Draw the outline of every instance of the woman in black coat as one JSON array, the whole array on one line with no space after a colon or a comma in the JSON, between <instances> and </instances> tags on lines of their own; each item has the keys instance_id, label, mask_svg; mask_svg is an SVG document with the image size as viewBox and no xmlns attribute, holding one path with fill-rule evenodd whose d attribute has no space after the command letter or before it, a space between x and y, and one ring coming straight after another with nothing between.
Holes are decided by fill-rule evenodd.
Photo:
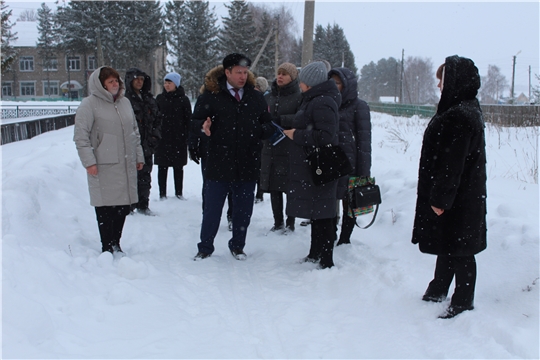
<instances>
[{"instance_id":1,"label":"woman in black coat","mask_svg":"<svg viewBox=\"0 0 540 360\"><path fill-rule=\"evenodd\" d=\"M317 61L309 64L302 69L299 76L300 86L303 94L303 102L293 121L292 129L283 131L291 139L289 152L290 168L290 177L286 210L287 215L311 220L311 246L308 256L302 260L309 262L318 262L321 269L333 267L333 250L336 233L335 224L337 205L336 198L337 180L316 187L311 177L310 166L307 160L307 153L314 151L315 147L338 144L337 132L338 128L338 109L341 102L341 97L334 80L328 78L326 66L323 62Z\"/></svg>"},{"instance_id":2,"label":"woman in black coat","mask_svg":"<svg viewBox=\"0 0 540 360\"><path fill-rule=\"evenodd\" d=\"M451 318L464 311L473 309L474 295L476 279L476 266L475 255L486 248L486 162L484 128L482 113L476 96L480 85L480 77L477 69L472 60L452 55L438 69L437 76L440 80L441 97L436 114L429 123L424 134L420 160L416 210L412 240L413 244L418 244L421 252L437 255L437 259L434 278L430 283L423 297L424 301L439 302L445 300L451 283L454 277L456 285L449 308L441 318Z\"/></svg>"},{"instance_id":3,"label":"woman in black coat","mask_svg":"<svg viewBox=\"0 0 540 360\"><path fill-rule=\"evenodd\" d=\"M154 157L154 162L158 167L158 181L160 198L165 199L166 195L168 167L173 167L174 175L175 193L176 197L183 200L183 168L187 163L187 146L190 120L192 112L189 99L185 94L184 88L180 86L181 76L174 72L166 75L164 79L164 91L156 98L159 109L163 116L162 127L162 138L156 150Z\"/></svg>"},{"instance_id":4,"label":"woman in black coat","mask_svg":"<svg viewBox=\"0 0 540 360\"><path fill-rule=\"evenodd\" d=\"M370 110L368 104L364 101L358 98L357 83L357 77L352 71L346 68L334 68L328 74L335 82L342 95L342 101L339 111L339 145L347 155L353 168L353 171L350 176L359 177L369 177L371 165L371 131ZM337 245L346 244L350 244L350 237L354 228L356 221L355 217L348 217L348 210L349 204L347 196L349 177L349 175L338 180L337 199L342 199L343 203L343 211L341 231Z\"/></svg>"},{"instance_id":5,"label":"woman in black coat","mask_svg":"<svg viewBox=\"0 0 540 360\"><path fill-rule=\"evenodd\" d=\"M273 146L268 140L263 141L260 184L262 190L270 193L274 224L270 231L276 231L285 229L286 232L295 230L295 217L287 217L285 224L283 212L284 208L283 197L288 188L289 178L289 139L286 138ZM282 63L278 69L278 75L271 85L271 92L265 95L273 121L285 129L290 129L296 113L300 106L302 99L298 81L298 72L295 65L288 63Z\"/></svg>"}]
</instances>

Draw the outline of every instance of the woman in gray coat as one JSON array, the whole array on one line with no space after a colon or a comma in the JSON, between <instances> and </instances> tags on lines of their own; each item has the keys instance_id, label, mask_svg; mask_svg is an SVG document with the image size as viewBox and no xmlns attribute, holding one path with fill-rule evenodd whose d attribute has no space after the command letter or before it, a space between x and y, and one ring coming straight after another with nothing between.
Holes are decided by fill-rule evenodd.
<instances>
[{"instance_id":1,"label":"woman in gray coat","mask_svg":"<svg viewBox=\"0 0 540 360\"><path fill-rule=\"evenodd\" d=\"M329 268L333 266L333 249L336 236L335 221L337 204L336 200L337 180L318 186L313 183L310 172L310 166L306 158L308 153L314 151L315 147L338 144L338 109L341 102L341 96L333 79L328 79L326 67L323 62L318 61L309 64L302 69L299 76L300 86L303 94L303 102L293 121L292 129L283 131L291 139L290 146L290 182L288 192L286 211L287 215L311 220L311 246L308 256L302 260L309 262L319 262L320 268Z\"/></svg>"},{"instance_id":2,"label":"woman in gray coat","mask_svg":"<svg viewBox=\"0 0 540 360\"><path fill-rule=\"evenodd\" d=\"M120 239L126 215L130 213L130 205L138 202L137 187L137 170L141 169L144 164L144 158L138 128L130 102L124 96L124 85L118 72L113 68L105 66L99 68L92 73L89 79L89 91L91 95L83 100L76 113L74 132L74 141L81 161L87 172L90 197L90 202L95 208L102 245L102 252L122 252L120 245Z\"/></svg>"}]
</instances>

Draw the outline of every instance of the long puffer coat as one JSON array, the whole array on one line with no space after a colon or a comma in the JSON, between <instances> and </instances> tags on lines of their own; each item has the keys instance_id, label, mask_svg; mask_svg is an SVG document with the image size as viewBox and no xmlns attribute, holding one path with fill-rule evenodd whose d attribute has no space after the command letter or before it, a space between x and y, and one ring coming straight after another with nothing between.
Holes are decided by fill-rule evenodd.
<instances>
[{"instance_id":1,"label":"long puffer coat","mask_svg":"<svg viewBox=\"0 0 540 360\"><path fill-rule=\"evenodd\" d=\"M131 103L139 126L139 130L141 137L141 142L145 156L151 156L155 151L161 137L161 116L156 101L151 92L151 80L149 76L141 70L137 68L131 68L126 73L126 89L125 96ZM139 96L132 87L132 82L134 78L140 76L144 76L144 82Z\"/></svg>"},{"instance_id":2,"label":"long puffer coat","mask_svg":"<svg viewBox=\"0 0 540 360\"><path fill-rule=\"evenodd\" d=\"M296 129L293 136L293 141L289 142L290 146L290 182L287 199L286 212L287 216L318 220L336 217L336 198L337 180L318 186L314 185L310 172L310 166L306 158L309 153L313 151L316 146L337 145L338 141L337 133L338 129L338 109L341 102L341 96L334 81L331 79L311 88L303 94L303 101L300 109L295 117L292 128Z\"/></svg>"},{"instance_id":3,"label":"long puffer coat","mask_svg":"<svg viewBox=\"0 0 540 360\"><path fill-rule=\"evenodd\" d=\"M108 91L104 89L99 80L101 67L92 73L89 79L89 91L91 95L83 99L75 114L74 141L82 164L85 168L97 164L98 172L97 176L87 175L90 195L90 202L92 206L103 206L130 205L138 202L137 187L137 163L145 163L137 123L130 102L124 96L124 84L120 78L120 89L116 101Z\"/></svg>"},{"instance_id":4,"label":"long puffer coat","mask_svg":"<svg viewBox=\"0 0 540 360\"><path fill-rule=\"evenodd\" d=\"M171 92L164 91L158 95L156 99L162 118L161 132L162 137L156 149L154 157L154 163L159 166L174 167L181 167L187 164L187 152L189 128L192 113L190 100L185 94L183 87L179 86L175 91Z\"/></svg>"},{"instance_id":5,"label":"long puffer coat","mask_svg":"<svg viewBox=\"0 0 540 360\"><path fill-rule=\"evenodd\" d=\"M270 123L271 119L266 102L262 93L254 89L255 79L253 74L249 72L242 99L239 103L226 87L226 77L222 64L207 72L205 79L205 83L201 89L201 94L198 98L193 111L191 130L196 134L201 134L202 125L208 117L212 119L211 136L204 138L206 148L204 176L206 180L223 181L256 181L260 174L261 140L269 138L276 129Z\"/></svg>"},{"instance_id":6,"label":"long puffer coat","mask_svg":"<svg viewBox=\"0 0 540 360\"><path fill-rule=\"evenodd\" d=\"M279 191L284 192L288 190L289 174L289 146L290 138L285 138L274 146L267 141L263 141L260 182L260 186L263 191ZM276 80L272 81L271 92L265 95L272 117L277 124L286 129L290 129L296 113L300 107L302 96L297 78L288 84L282 87L278 86Z\"/></svg>"},{"instance_id":7,"label":"long puffer coat","mask_svg":"<svg viewBox=\"0 0 540 360\"><path fill-rule=\"evenodd\" d=\"M443 79L443 88L436 115L431 119L424 133L419 169L416 211L412 240L422 252L438 255L455 256L470 256L486 249L486 159L484 129L482 114L476 95L480 85L478 70L471 60L456 56L446 57ZM438 217L430 206L444 209L444 213Z\"/></svg>"},{"instance_id":8,"label":"long puffer coat","mask_svg":"<svg viewBox=\"0 0 540 360\"><path fill-rule=\"evenodd\" d=\"M334 68L329 72L329 76L336 75L341 79L342 85L341 96L342 94L342 103L339 109L339 145L347 155L350 162L353 168L353 172L349 175L357 177L370 176L371 162L371 129L370 110L368 105L365 101L358 98L357 83L357 77L352 71L346 68ZM346 196L348 188L348 182L349 176L340 178L338 182L337 198L342 199Z\"/></svg>"}]
</instances>

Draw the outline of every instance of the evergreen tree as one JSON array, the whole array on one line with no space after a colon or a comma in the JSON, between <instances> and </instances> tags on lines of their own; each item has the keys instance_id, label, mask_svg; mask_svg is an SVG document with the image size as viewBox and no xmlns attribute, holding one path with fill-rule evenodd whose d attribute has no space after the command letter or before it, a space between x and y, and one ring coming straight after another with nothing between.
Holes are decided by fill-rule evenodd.
<instances>
[{"instance_id":1,"label":"evergreen tree","mask_svg":"<svg viewBox=\"0 0 540 360\"><path fill-rule=\"evenodd\" d=\"M399 97L399 90L400 68L398 61L395 58L391 57L387 59L381 59L377 62L376 79L378 96L390 96Z\"/></svg>"},{"instance_id":2,"label":"evergreen tree","mask_svg":"<svg viewBox=\"0 0 540 360\"><path fill-rule=\"evenodd\" d=\"M1 12L1 70L2 74L9 70L12 63L15 59L17 55L16 51L12 46L11 42L19 39L16 37L17 33L12 33L11 29L13 25L9 19L12 13L12 10L7 10L8 7L3 0L0 2Z\"/></svg>"},{"instance_id":3,"label":"evergreen tree","mask_svg":"<svg viewBox=\"0 0 540 360\"><path fill-rule=\"evenodd\" d=\"M316 26L314 37L313 52L314 50L314 59L328 61L332 67L346 67L356 74L358 70L355 64L355 59L343 30L339 25L335 24L331 27L329 23L325 29L320 25Z\"/></svg>"},{"instance_id":4,"label":"evergreen tree","mask_svg":"<svg viewBox=\"0 0 540 360\"><path fill-rule=\"evenodd\" d=\"M37 42L37 50L38 54L41 59L41 65L45 71L47 78L47 84L48 94L50 97L50 70L52 70L54 66L53 61L56 61L57 41L55 30L54 27L53 14L50 8L43 2L41 6L37 11L38 24L37 28L39 32L39 36Z\"/></svg>"},{"instance_id":5,"label":"evergreen tree","mask_svg":"<svg viewBox=\"0 0 540 360\"><path fill-rule=\"evenodd\" d=\"M221 53L222 57L234 52L244 54L253 60L257 54L256 43L256 39L253 35L257 33L253 21L252 16L247 3L243 0L232 0L229 5L225 5L228 9L228 17L222 17L223 23L223 28L220 34L218 35Z\"/></svg>"},{"instance_id":6,"label":"evergreen tree","mask_svg":"<svg viewBox=\"0 0 540 360\"><path fill-rule=\"evenodd\" d=\"M182 53L185 43L183 36L185 32L184 26L187 19L185 14L186 12L185 8L186 6L184 1L168 1L165 5L164 29L167 42L167 47L169 55L175 58L174 62L168 64L171 65L175 68L180 69L185 66L183 64Z\"/></svg>"},{"instance_id":7,"label":"evergreen tree","mask_svg":"<svg viewBox=\"0 0 540 360\"><path fill-rule=\"evenodd\" d=\"M186 1L185 8L185 20L181 28L182 30L181 38L182 50L177 59L176 68L183 78L182 82L185 89L193 97L197 96L199 88L204 82L204 77L209 70L219 64L221 59L219 55L217 34L219 30L216 24L217 18L214 12L214 8L210 9L208 1L194 1Z\"/></svg>"},{"instance_id":8,"label":"evergreen tree","mask_svg":"<svg viewBox=\"0 0 540 360\"><path fill-rule=\"evenodd\" d=\"M373 61L368 64L362 67L360 77L358 81L358 85L359 97L367 101L379 101L378 87L377 78L377 66Z\"/></svg>"},{"instance_id":9,"label":"evergreen tree","mask_svg":"<svg viewBox=\"0 0 540 360\"><path fill-rule=\"evenodd\" d=\"M120 71L135 66L151 69L155 51L163 43L160 1L71 1L66 7L60 7L56 18L62 39L61 45L67 55L76 53L85 55L86 60L86 54L97 54L98 66L109 65Z\"/></svg>"}]
</instances>

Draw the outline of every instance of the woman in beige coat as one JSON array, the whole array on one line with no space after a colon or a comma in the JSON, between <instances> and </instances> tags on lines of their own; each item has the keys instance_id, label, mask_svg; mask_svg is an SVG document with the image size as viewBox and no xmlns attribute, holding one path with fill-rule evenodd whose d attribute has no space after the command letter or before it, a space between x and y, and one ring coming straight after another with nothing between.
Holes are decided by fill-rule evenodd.
<instances>
[{"instance_id":1,"label":"woman in beige coat","mask_svg":"<svg viewBox=\"0 0 540 360\"><path fill-rule=\"evenodd\" d=\"M83 100L76 113L74 132L74 139L80 159L87 172L90 197L90 202L95 208L102 245L102 251L123 253L119 244L125 219L130 211L130 205L138 202L137 187L137 170L141 169L144 163L144 158L138 128L130 102L124 96L124 84L116 70L110 67L105 66L99 68L93 72L89 79L89 91L91 95Z\"/></svg>"}]
</instances>

